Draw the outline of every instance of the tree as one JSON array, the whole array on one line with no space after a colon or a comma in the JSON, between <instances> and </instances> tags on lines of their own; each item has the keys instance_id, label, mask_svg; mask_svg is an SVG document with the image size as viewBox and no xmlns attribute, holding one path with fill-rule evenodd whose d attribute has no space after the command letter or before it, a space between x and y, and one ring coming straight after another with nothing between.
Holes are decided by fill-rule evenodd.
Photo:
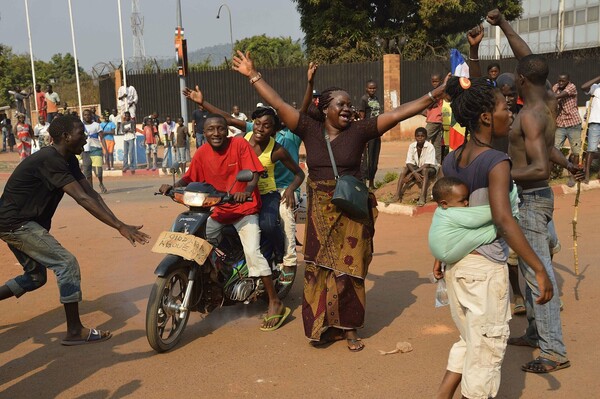
<instances>
[{"instance_id":1,"label":"tree","mask_svg":"<svg viewBox=\"0 0 600 399\"><path fill-rule=\"evenodd\" d=\"M255 63L261 67L268 68L305 65L306 58L299 41L294 41L289 37L282 37L276 38L268 37L264 34L259 36L254 36L236 41L234 48L245 52L249 50Z\"/></svg>"},{"instance_id":2,"label":"tree","mask_svg":"<svg viewBox=\"0 0 600 399\"><path fill-rule=\"evenodd\" d=\"M33 91L32 84L32 74L29 54L15 54L10 47L0 44L0 105L9 105L13 98L8 94L8 90L12 90L15 86L19 86L23 89ZM36 74L36 82L43 85L51 83L52 81L58 84L68 84L75 81L75 68L73 56L69 53L63 55L59 53L52 56L49 62L35 60L34 63ZM89 80L90 76L79 66L79 71L81 80Z\"/></svg>"},{"instance_id":3,"label":"tree","mask_svg":"<svg viewBox=\"0 0 600 399\"><path fill-rule=\"evenodd\" d=\"M329 0L294 0L301 15L301 27L305 34L305 42L309 59L325 63L369 61L379 59L383 53L401 53L405 59L420 59L436 57L447 54L446 36L465 32L482 21L487 11L499 7L509 21L519 16L522 11L519 0Z\"/></svg>"}]
</instances>

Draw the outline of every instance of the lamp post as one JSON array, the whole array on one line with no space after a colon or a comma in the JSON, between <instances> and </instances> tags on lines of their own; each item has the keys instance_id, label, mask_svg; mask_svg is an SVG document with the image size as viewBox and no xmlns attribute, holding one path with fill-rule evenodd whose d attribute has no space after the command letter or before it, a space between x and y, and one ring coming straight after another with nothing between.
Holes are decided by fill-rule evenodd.
<instances>
[{"instance_id":1,"label":"lamp post","mask_svg":"<svg viewBox=\"0 0 600 399\"><path fill-rule=\"evenodd\" d=\"M232 55L234 51L233 37L232 32L232 24L231 13L230 9L227 4L223 4L219 6L218 12L216 18L219 19L220 17L220 13L222 8L225 7L228 13L229 21L230 39Z\"/></svg>"},{"instance_id":2,"label":"lamp post","mask_svg":"<svg viewBox=\"0 0 600 399\"><path fill-rule=\"evenodd\" d=\"M177 0L176 16L177 22L176 20L177 25L175 37L175 44L177 52L178 62L178 72L180 84L181 116L184 120L184 124L188 124L188 116L186 99L182 92L186 86L187 64L187 51L182 24L181 0Z\"/></svg>"}]
</instances>

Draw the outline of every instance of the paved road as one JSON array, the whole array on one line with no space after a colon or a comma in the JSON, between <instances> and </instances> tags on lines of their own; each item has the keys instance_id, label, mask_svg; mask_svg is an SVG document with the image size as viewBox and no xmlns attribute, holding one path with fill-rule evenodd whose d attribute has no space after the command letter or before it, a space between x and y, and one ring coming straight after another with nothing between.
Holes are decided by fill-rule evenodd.
<instances>
[{"instance_id":1,"label":"paved road","mask_svg":"<svg viewBox=\"0 0 600 399\"><path fill-rule=\"evenodd\" d=\"M174 352L158 355L151 350L145 338L145 307L154 280L153 269L162 257L145 246L131 247L117 232L96 221L69 198L64 199L54 220L52 233L78 257L82 268L84 301L80 307L85 324L113 330L115 336L107 342L83 347L64 347L59 344L65 326L54 277L50 274L47 286L20 298L0 302L0 398L78 398L82 399L218 397L233 397L416 398L432 398L444 372L448 351L458 336L447 308L433 309L435 287L426 280L432 261L427 249L426 237L431 214L415 217L379 215L375 240L376 253L367 278L367 325L361 332L366 344L365 351L351 354L341 342L323 350L309 347L303 335L301 316L302 280L296 282L286 302L293 312L289 322L276 332L259 332L259 318L264 309L264 304L242 305L218 310L205 318L193 313L181 344ZM584 193L580 215L580 278L573 275L570 230L573 195L557 196L555 215L564 250L554 258L565 306L562 316L566 343L573 366L556 374L534 375L521 372L519 366L534 356L528 348L508 348L499 398L576 398L597 396L597 363L600 358L596 328L600 314L598 281L597 224L600 219L600 189ZM144 224L144 230L154 237L167 228L182 206L152 194L167 179L154 177L107 178L106 186L112 191L105 198L110 207L126 222ZM0 243L0 282L17 274L21 268L5 245ZM410 342L414 348L412 353L381 356L377 350L391 350L400 341ZM511 321L512 335L518 335L526 325L523 317Z\"/></svg>"}]
</instances>

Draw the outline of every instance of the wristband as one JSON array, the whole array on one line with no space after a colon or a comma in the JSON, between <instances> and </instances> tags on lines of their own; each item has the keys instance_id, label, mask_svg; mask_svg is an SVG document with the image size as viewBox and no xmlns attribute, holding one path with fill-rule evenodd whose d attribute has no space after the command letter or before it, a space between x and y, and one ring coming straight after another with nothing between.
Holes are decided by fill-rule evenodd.
<instances>
[{"instance_id":1,"label":"wristband","mask_svg":"<svg viewBox=\"0 0 600 399\"><path fill-rule=\"evenodd\" d=\"M436 100L434 96L432 95L431 91L427 93L427 94L431 100L432 102L436 102Z\"/></svg>"},{"instance_id":2,"label":"wristband","mask_svg":"<svg viewBox=\"0 0 600 399\"><path fill-rule=\"evenodd\" d=\"M469 57L469 59L468 57L469 61L479 61L479 58L473 58Z\"/></svg>"},{"instance_id":3,"label":"wristband","mask_svg":"<svg viewBox=\"0 0 600 399\"><path fill-rule=\"evenodd\" d=\"M250 77L249 82L253 85L258 81L262 79L262 74L261 76L260 72L257 72L257 74L251 78Z\"/></svg>"}]
</instances>

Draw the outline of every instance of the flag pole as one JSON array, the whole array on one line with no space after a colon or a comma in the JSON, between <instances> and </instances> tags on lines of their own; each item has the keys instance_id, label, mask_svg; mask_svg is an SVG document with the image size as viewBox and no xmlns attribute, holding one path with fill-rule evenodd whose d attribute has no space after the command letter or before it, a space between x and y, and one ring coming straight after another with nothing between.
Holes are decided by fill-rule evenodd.
<instances>
[{"instance_id":1,"label":"flag pole","mask_svg":"<svg viewBox=\"0 0 600 399\"><path fill-rule=\"evenodd\" d=\"M71 0L68 0L68 4L70 21L72 40L73 52L74 60L77 89L79 108L79 117L82 118L82 108L81 93L79 73L75 40L73 20L72 13L72 9Z\"/></svg>"}]
</instances>

